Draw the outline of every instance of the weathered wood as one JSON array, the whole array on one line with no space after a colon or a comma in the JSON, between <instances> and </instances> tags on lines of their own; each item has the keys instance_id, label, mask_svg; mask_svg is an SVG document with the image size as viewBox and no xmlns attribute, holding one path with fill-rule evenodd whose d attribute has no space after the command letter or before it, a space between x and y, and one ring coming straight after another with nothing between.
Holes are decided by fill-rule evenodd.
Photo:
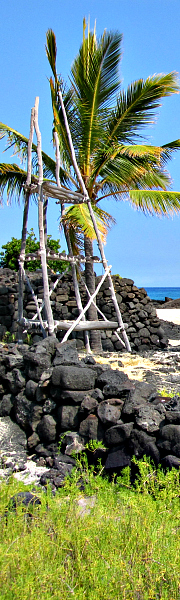
<instances>
[{"instance_id":1,"label":"weathered wood","mask_svg":"<svg viewBox=\"0 0 180 600\"><path fill-rule=\"evenodd\" d=\"M37 296L36 296L29 280L23 268L23 274L27 284L29 288L36 306L37 313L39 320L40 325L43 336L44 339L46 337L46 333L44 328L42 319L41 314L42 307L40 311L40 308L39 308Z\"/></svg>"},{"instance_id":2,"label":"weathered wood","mask_svg":"<svg viewBox=\"0 0 180 600\"><path fill-rule=\"evenodd\" d=\"M47 248L46 254L46 258L56 261L64 261L76 264L84 263L90 260L88 259L90 258L82 257L70 256L62 253L58 253L58 254L52 251L48 251L48 249ZM28 253L25 257L26 262L34 261L38 259L40 259L40 250L38 250L32 253ZM97 257L93 257L92 255L91 260L95 263L101 263L100 259Z\"/></svg>"},{"instance_id":3,"label":"weathered wood","mask_svg":"<svg viewBox=\"0 0 180 600\"><path fill-rule=\"evenodd\" d=\"M60 190L56 185L51 184L47 182L43 182L43 191L50 197L54 198L58 200L57 204L65 202L69 204L80 204L85 202L86 201L83 195L84 194L82 194L78 192L74 192L62 186L61 186Z\"/></svg>"},{"instance_id":4,"label":"weathered wood","mask_svg":"<svg viewBox=\"0 0 180 600\"><path fill-rule=\"evenodd\" d=\"M32 164L31 155L33 138L34 128L34 107L31 111L30 128L30 132L28 141L27 158L27 177L26 182L27 188L25 194L25 200L23 217L22 234L21 245L21 249L19 259L19 270L18 299L18 316L19 322L23 316L23 276L25 256L26 241L29 204L30 194L29 187L31 183L31 174ZM20 326L18 328L18 343L23 343L22 336L22 330Z\"/></svg>"},{"instance_id":5,"label":"weathered wood","mask_svg":"<svg viewBox=\"0 0 180 600\"><path fill-rule=\"evenodd\" d=\"M41 135L38 122L38 110L39 98L37 97L35 101L34 123L37 139L37 145L38 167L38 173L39 177L38 182L38 215L39 233L41 256L41 260L43 280L44 297L45 307L48 323L49 335L54 335L54 322L51 305L50 303L48 278L46 256L46 252L44 235L43 218L43 190L42 186L43 180L43 167L42 163L41 142Z\"/></svg>"},{"instance_id":6,"label":"weathered wood","mask_svg":"<svg viewBox=\"0 0 180 600\"><path fill-rule=\"evenodd\" d=\"M109 287L111 291L111 296L115 309L118 321L119 326L121 329L123 338L128 352L131 352L131 347L125 330L121 314L115 293L113 282L110 273L107 272L108 266L104 251L103 245L101 239L98 228L96 222L95 216L92 208L90 200L88 200L87 203L89 210L90 214L97 237L98 245L102 259L103 265L108 277L109 283Z\"/></svg>"},{"instance_id":7,"label":"weathered wood","mask_svg":"<svg viewBox=\"0 0 180 600\"><path fill-rule=\"evenodd\" d=\"M102 316L103 320L107 322L108 320L103 313L99 308L94 302L93 300L92 303L93 305L94 303L98 313L99 314ZM121 343L124 348L125 346L125 344L120 337L117 332L116 330L115 333L115 334L117 338ZM88 289L86 284L84 282L85 288L86 290L89 297L90 297L90 293Z\"/></svg>"},{"instance_id":8,"label":"weathered wood","mask_svg":"<svg viewBox=\"0 0 180 600\"><path fill-rule=\"evenodd\" d=\"M61 280L64 275L68 272L68 266L67 268L64 272L59 275L58 276L55 282L54 283L52 288L50 289L49 296L50 297L54 290L56 288L59 281L60 280ZM43 300L42 305L39 309L40 314L41 313L43 308L44 308L44 302ZM33 316L32 321L33 321L38 317L37 313Z\"/></svg>"},{"instance_id":9,"label":"weathered wood","mask_svg":"<svg viewBox=\"0 0 180 600\"><path fill-rule=\"evenodd\" d=\"M112 299L116 312L119 325L122 331L122 335L127 349L130 353L131 351L130 344L126 333L124 327L120 311L115 294L113 283L108 267L107 261L105 255L103 246L92 207L91 204L86 187L79 168L77 162L74 149L70 130L66 113L61 92L60 89L58 93L66 129L67 134L70 148L72 161L75 171L83 193L87 203L92 221L96 234L98 245L102 259L103 264L105 271L108 275L109 285L111 291L111 295Z\"/></svg>"},{"instance_id":10,"label":"weathered wood","mask_svg":"<svg viewBox=\"0 0 180 600\"><path fill-rule=\"evenodd\" d=\"M63 341L66 341L68 338L70 334L75 328L76 324L77 326L78 324L82 318L82 315L85 314L89 307L92 301L93 301L97 294L99 290L107 275L107 271L102 277L94 293L90 298L87 304L81 313L76 320L74 324L72 324L72 325L66 334L63 339ZM111 267L112 266L109 266L109 271Z\"/></svg>"},{"instance_id":11,"label":"weathered wood","mask_svg":"<svg viewBox=\"0 0 180 600\"><path fill-rule=\"evenodd\" d=\"M50 198L53 198L58 201L55 203L60 204L65 202L68 204L81 204L85 202L86 202L86 200L82 194L78 192L74 192L71 190L62 186L61 186L60 190L55 183L50 184L49 182L45 181L44 180L42 184L43 192L46 196ZM29 187L28 185L28 189L26 183L25 185L24 183L24 188L26 192L27 188L30 194L33 194L38 193L38 179L37 182L33 181ZM35 176L33 176L34 180L36 180Z\"/></svg>"},{"instance_id":12,"label":"weathered wood","mask_svg":"<svg viewBox=\"0 0 180 600\"><path fill-rule=\"evenodd\" d=\"M80 314L83 310L78 283L75 263L73 255L72 247L68 227L64 222L63 227L67 245L69 253L69 258L71 258L71 265L72 275L77 306ZM59 176L60 162L59 141L57 132L55 132L54 137L56 149L56 178L58 187L62 186L61 185ZM89 335L85 330L84 335L84 339L86 351L89 354L91 350L89 342ZM63 202L61 205L61 216L63 216L65 212L65 207ZM83 314L82 318L85 322L85 317Z\"/></svg>"},{"instance_id":13,"label":"weathered wood","mask_svg":"<svg viewBox=\"0 0 180 600\"><path fill-rule=\"evenodd\" d=\"M48 202L48 198L45 194L43 205L43 221L44 235L44 239L46 250L46 258L47 256L47 214Z\"/></svg>"},{"instance_id":14,"label":"weathered wood","mask_svg":"<svg viewBox=\"0 0 180 600\"><path fill-rule=\"evenodd\" d=\"M69 331L70 328L73 323L74 325L73 331L84 331L85 329L90 330L97 330L95 329L102 330L111 330L118 329L118 322L112 321L103 321L97 320L99 321L82 321L77 324L74 324L77 322L73 321L54 321L55 329L61 330L65 330ZM21 320L21 325L25 327L23 328L29 329L40 325L39 321L28 320L24 316ZM43 325L44 329L48 329L48 325L47 321L43 321Z\"/></svg>"}]
</instances>

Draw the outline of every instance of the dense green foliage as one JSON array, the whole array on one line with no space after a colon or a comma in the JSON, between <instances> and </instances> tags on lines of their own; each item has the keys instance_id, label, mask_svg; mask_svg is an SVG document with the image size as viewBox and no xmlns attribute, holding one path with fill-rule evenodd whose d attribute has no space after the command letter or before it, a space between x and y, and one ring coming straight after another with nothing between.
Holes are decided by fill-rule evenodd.
<instances>
[{"instance_id":1,"label":"dense green foliage","mask_svg":"<svg viewBox=\"0 0 180 600\"><path fill-rule=\"evenodd\" d=\"M86 460L84 460L84 468L79 471L75 470L73 476L67 480L64 488L59 489L54 498L48 490L47 495L38 487L37 491L43 506L34 510L34 518L27 521L20 506L15 513L10 513L7 522L3 517L0 522L1 548L0 547L1 600L68 600L73 598L79 600L176 600L180 598L179 566L180 562L179 522L180 516L179 489L179 472L174 470L165 475L161 470L156 471L145 457L138 465L140 469L140 476L135 487L130 485L129 468L125 469L122 476L110 482L99 473L94 477L93 470L87 468ZM9 483L1 482L0 513L2 515L10 497L16 492L28 488L12 478ZM95 503L89 510L83 510L78 502L88 496ZM81 493L77 485L79 477L85 481L85 491Z\"/></svg>"},{"instance_id":2,"label":"dense green foliage","mask_svg":"<svg viewBox=\"0 0 180 600\"><path fill-rule=\"evenodd\" d=\"M21 239L17 239L12 237L10 241L1 246L5 252L0 252L0 267L6 267L18 271L19 266L18 263L18 259L20 254L21 246ZM27 236L26 241L26 254L36 252L40 246L34 233L33 228L31 228ZM63 272L67 267L67 263L64 261L52 261L48 261L48 266L55 272ZM60 249L60 245L59 240L53 240L49 234L48 237L47 246L56 253L59 253ZM41 268L41 264L40 260L33 260L31 261L25 262L25 267L30 271L34 271L39 268Z\"/></svg>"}]
</instances>

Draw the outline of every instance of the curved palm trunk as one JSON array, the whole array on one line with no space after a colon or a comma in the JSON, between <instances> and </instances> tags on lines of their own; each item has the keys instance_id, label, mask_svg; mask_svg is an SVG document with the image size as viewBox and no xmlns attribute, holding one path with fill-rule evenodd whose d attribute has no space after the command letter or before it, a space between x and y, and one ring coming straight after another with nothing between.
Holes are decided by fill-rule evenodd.
<instances>
[{"instance_id":1,"label":"curved palm trunk","mask_svg":"<svg viewBox=\"0 0 180 600\"><path fill-rule=\"evenodd\" d=\"M85 264L85 274L86 284L91 296L95 290L95 276L94 272L93 263L90 258ZM90 341L92 350L96 352L102 352L101 335L100 331L96 330L92 330L90 333ZM84 237L84 246L85 254L86 258L93 256L93 245L91 239L85 236ZM98 321L98 315L96 307L92 303L87 312L89 321ZM87 301L89 298L87 296Z\"/></svg>"}]
</instances>

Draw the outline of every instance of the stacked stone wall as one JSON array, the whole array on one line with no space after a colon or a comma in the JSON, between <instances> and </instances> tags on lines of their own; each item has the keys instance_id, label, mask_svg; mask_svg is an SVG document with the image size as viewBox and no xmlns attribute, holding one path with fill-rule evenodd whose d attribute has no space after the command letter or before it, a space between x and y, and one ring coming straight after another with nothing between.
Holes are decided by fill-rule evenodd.
<instances>
[{"instance_id":1,"label":"stacked stone wall","mask_svg":"<svg viewBox=\"0 0 180 600\"><path fill-rule=\"evenodd\" d=\"M164 337L164 333L159 320L156 315L156 311L145 289L136 287L133 280L114 275L113 280L118 302L127 333L132 349L139 350L144 348L161 347L165 347L167 342ZM9 269L0 269L0 340L6 331L16 334L17 330L18 300L18 274ZM51 301L54 318L56 320L73 320L78 316L78 312L71 274L66 274L59 282L56 288L51 295ZM101 287L97 297L97 305L107 319L114 322L116 319L116 314L112 300L108 282L106 279ZM103 350L112 352L122 350L121 342L117 338L113 330L109 330L101 332ZM34 316L36 309L32 296L26 283L24 286L24 316L30 319ZM41 270L34 273L28 273L32 286L41 304L43 298L43 284ZM77 348L80 349L84 346L83 337L83 332L74 332L73 336L77 338ZM79 283L83 307L86 303L86 291L83 283ZM56 275L49 275L49 283L51 289L57 277ZM58 332L60 340L63 336L63 332ZM102 277L96 277L97 284Z\"/></svg>"},{"instance_id":2,"label":"stacked stone wall","mask_svg":"<svg viewBox=\"0 0 180 600\"><path fill-rule=\"evenodd\" d=\"M159 396L157 386L141 381L130 380L122 370L112 370L109 366L96 363L92 356L79 359L75 340L60 344L57 339L49 337L30 348L24 344L18 348L16 344L0 345L0 457L5 457L5 463L15 469L25 461L27 452L41 466L45 465L49 470L39 481L45 486L48 480L55 488L61 487L65 475L71 471L74 454L80 454L92 439L99 443L99 450L90 452L88 458L91 463L97 458L101 458L107 472L119 472L123 467L130 466L133 456L140 460L145 454L152 459L156 466L160 463L166 468L180 467L180 399L178 395L172 398ZM58 446L61 442L61 454Z\"/></svg>"}]
</instances>

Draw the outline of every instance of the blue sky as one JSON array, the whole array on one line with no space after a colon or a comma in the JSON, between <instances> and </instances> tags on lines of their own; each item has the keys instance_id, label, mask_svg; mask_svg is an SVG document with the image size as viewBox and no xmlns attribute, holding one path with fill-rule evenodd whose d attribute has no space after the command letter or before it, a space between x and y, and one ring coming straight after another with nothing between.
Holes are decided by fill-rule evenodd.
<instances>
[{"instance_id":1,"label":"blue sky","mask_svg":"<svg viewBox=\"0 0 180 600\"><path fill-rule=\"evenodd\" d=\"M78 51L82 38L82 20L90 15L92 28L95 18L97 23L97 34L101 35L104 29L120 31L123 35L123 54L120 70L123 88L136 79L149 77L155 73L180 72L180 0L78 0L78 4L71 0L15 0L2 0L0 12L1 19L0 58L1 89L0 98L0 120L27 136L29 132L30 112L36 96L40 97L39 110L39 122L42 135L42 144L45 151L53 156L53 149L51 139L52 114L48 79L50 71L45 52L46 30L51 27L56 34L58 51L58 70L67 81L72 62ZM108 235L105 251L113 272L133 279L138 286L180 286L180 216L169 218L146 217L139 212L133 210L129 203L105 201L103 207L116 217L116 224ZM145 132L149 143L160 145L180 137L180 94L163 100L156 124ZM0 212L0 246L10 240L12 236L20 238L22 223L22 206L6 207L6 196ZM48 232L55 239L59 238L58 223L58 208L51 200L48 216ZM172 189L180 191L180 151L168 165L172 178ZM31 205L28 229L33 227L37 235L37 208ZM0 162L19 161L7 153L3 153L5 142L0 141ZM61 237L61 247L65 247Z\"/></svg>"}]
</instances>

